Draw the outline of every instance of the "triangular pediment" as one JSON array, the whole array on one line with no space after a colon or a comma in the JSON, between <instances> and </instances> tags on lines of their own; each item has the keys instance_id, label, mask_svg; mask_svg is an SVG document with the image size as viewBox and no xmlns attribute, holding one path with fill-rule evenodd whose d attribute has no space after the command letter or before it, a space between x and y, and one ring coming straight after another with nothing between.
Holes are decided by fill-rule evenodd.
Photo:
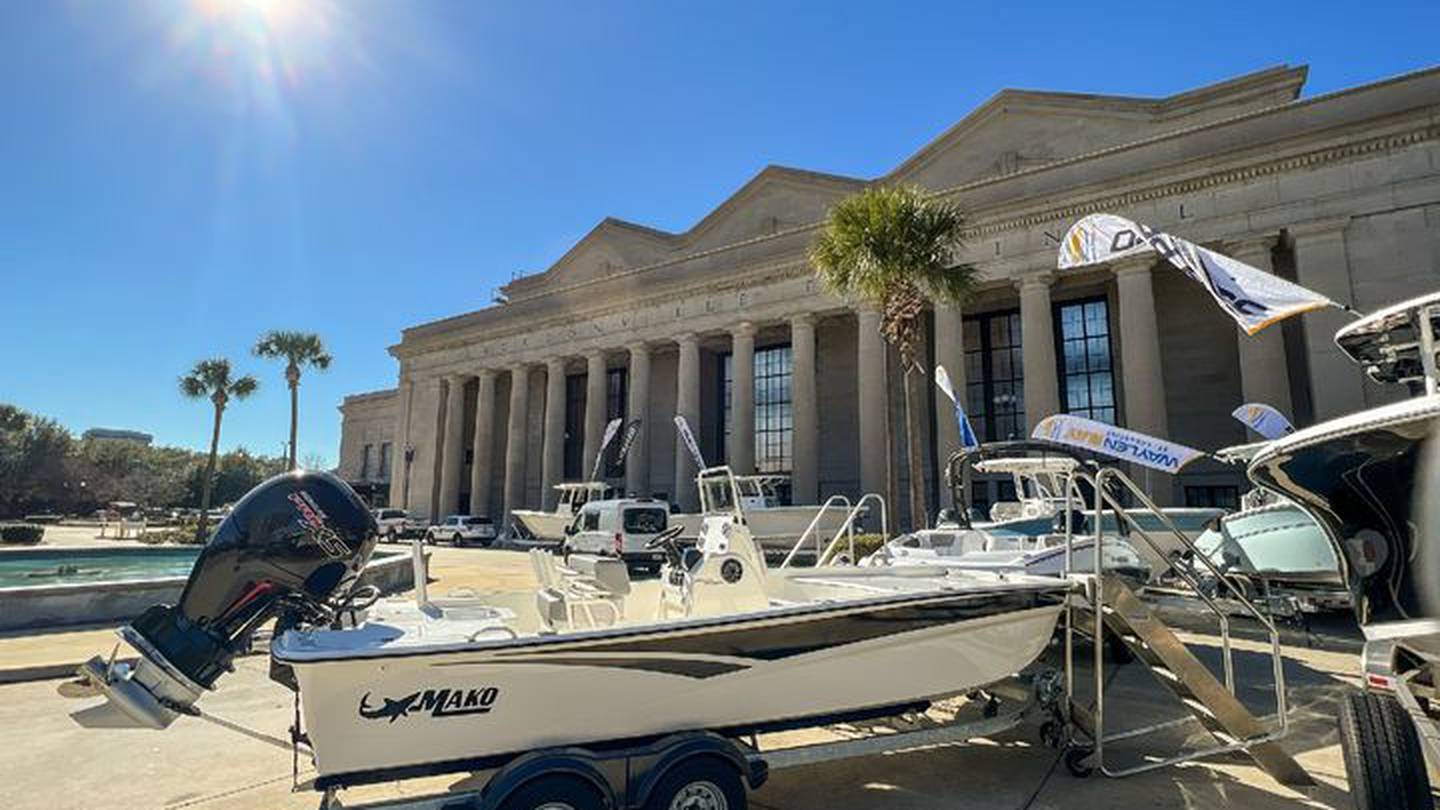
<instances>
[{"instance_id":1,"label":"triangular pediment","mask_svg":"<svg viewBox=\"0 0 1440 810\"><path fill-rule=\"evenodd\" d=\"M521 278L506 286L505 292L512 297L529 291L530 287L562 285L600 279L616 271L660 261L670 255L677 247L675 235L615 218L606 218L594 227L549 268L542 273Z\"/></svg>"},{"instance_id":2,"label":"triangular pediment","mask_svg":"<svg viewBox=\"0 0 1440 810\"><path fill-rule=\"evenodd\" d=\"M1004 89L909 158L883 179L892 182L912 183L938 190L1012 173L1215 120L1287 103L1298 97L1307 69L1279 66L1171 96L1158 98Z\"/></svg>"},{"instance_id":3,"label":"triangular pediment","mask_svg":"<svg viewBox=\"0 0 1440 810\"><path fill-rule=\"evenodd\" d=\"M687 251L698 251L735 243L823 220L832 203L864 187L864 181L852 178L773 165L762 170L680 237Z\"/></svg>"}]
</instances>

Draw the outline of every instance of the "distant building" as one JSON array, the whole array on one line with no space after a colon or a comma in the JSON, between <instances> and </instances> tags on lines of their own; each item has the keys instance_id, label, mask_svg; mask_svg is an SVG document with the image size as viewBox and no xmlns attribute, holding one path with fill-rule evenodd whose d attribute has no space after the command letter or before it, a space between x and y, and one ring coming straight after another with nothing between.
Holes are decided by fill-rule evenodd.
<instances>
[{"instance_id":1,"label":"distant building","mask_svg":"<svg viewBox=\"0 0 1440 810\"><path fill-rule=\"evenodd\" d=\"M146 446L150 446L154 438L151 434L132 430L105 428L92 428L85 431L82 435L84 440L100 440L130 442Z\"/></svg>"},{"instance_id":2,"label":"distant building","mask_svg":"<svg viewBox=\"0 0 1440 810\"><path fill-rule=\"evenodd\" d=\"M872 183L918 184L963 207L969 224L961 260L979 268L983 288L966 307L936 306L926 313L924 362L945 365L982 441L1026 437L1046 415L1065 411L1212 450L1250 438L1229 412L1244 402L1267 402L1303 426L1401 396L1372 382L1336 348L1331 335L1348 317L1336 309L1291 319L1254 339L1242 337L1200 286L1150 253L1106 266L1056 273L1057 238L1083 215L1110 211L1210 247L1367 311L1435 289L1440 281L1440 68L1302 99L1305 67L1276 67L1160 99L1005 89L886 174L871 178L840 177L792 168L768 167L691 228L679 234L606 218L546 271L514 280L500 290L504 303L407 328L390 352L399 362L396 392L346 399L342 445L349 460L379 441L394 441L390 502L427 516L554 506L554 484L588 477L609 419L643 420L626 462L605 471L632 492L662 494L688 510L697 508L694 465L671 423L676 414L688 419L707 463L790 475L796 504L887 489L886 402L898 420L901 379L877 327L879 315L823 291L805 253L830 205ZM1233 506L1248 484L1239 469L1203 459L1176 476L1148 476L1145 484L1162 503ZM942 505L943 463L959 442L949 402L938 391L924 404L922 469L933 506ZM1009 497L1008 480L973 480L976 506ZM910 474L899 427L891 451L903 493Z\"/></svg>"},{"instance_id":3,"label":"distant building","mask_svg":"<svg viewBox=\"0 0 1440 810\"><path fill-rule=\"evenodd\" d=\"M339 463L335 472L349 483L370 505L378 507L388 505L391 476L395 450L392 439L395 426L395 389L347 396L339 409L342 415L342 438Z\"/></svg>"}]
</instances>

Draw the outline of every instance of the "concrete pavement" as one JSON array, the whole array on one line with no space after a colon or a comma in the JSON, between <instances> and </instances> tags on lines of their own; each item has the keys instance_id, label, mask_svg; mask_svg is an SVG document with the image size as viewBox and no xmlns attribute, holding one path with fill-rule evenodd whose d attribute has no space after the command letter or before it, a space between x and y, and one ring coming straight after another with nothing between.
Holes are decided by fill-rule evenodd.
<instances>
[{"instance_id":1,"label":"concrete pavement","mask_svg":"<svg viewBox=\"0 0 1440 810\"><path fill-rule=\"evenodd\" d=\"M776 771L767 785L752 795L753 806L766 810L997 808L1070 808L1349 807L1334 723L1338 696L1353 682L1358 663L1352 654L1291 647L1286 671L1291 685L1292 736L1285 743L1321 784L1304 796L1281 787L1240 756L1157 771L1124 780L1073 778L1059 762L1056 752L1038 744L1035 727L1026 725L990 740ZM291 792L291 756L284 741L293 712L292 695L267 679L265 657L244 658L201 705L216 720L183 718L166 732L125 729L86 730L67 714L86 704L56 695L57 680L0 685L0 726L9 730L11 743L0 756L0 783L9 808L314 808L319 794ZM524 554L440 548L435 555L433 594L461 587L507 600L526 599L532 584ZM1111 706L1125 706L1110 721L1121 728L1177 715L1180 710L1143 669L1129 664L1117 671L1106 692ZM1259 713L1272 705L1263 645L1237 641L1237 667L1242 699ZM1117 764L1203 742L1204 734L1193 724L1112 751ZM345 792L346 803L430 792L468 783L466 778L434 778ZM821 730L761 737L765 747L813 742L834 731ZM1187 640L1205 643L1214 640L1191 634ZM67 640L77 648L89 639Z\"/></svg>"}]
</instances>

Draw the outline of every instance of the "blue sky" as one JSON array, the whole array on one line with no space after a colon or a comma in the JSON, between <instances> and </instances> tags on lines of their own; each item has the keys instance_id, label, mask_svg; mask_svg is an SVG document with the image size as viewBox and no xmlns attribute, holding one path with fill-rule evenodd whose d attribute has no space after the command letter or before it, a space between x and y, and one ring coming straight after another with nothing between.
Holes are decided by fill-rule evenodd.
<instances>
[{"instance_id":1,"label":"blue sky","mask_svg":"<svg viewBox=\"0 0 1440 810\"><path fill-rule=\"evenodd\" d=\"M262 379L262 392L227 412L222 445L279 453L288 423L281 370L248 355L257 334L274 327L321 332L336 358L330 372L306 376L302 390L300 452L337 456L341 397L394 384L395 364L385 350L406 326L478 308L514 273L542 270L605 215L684 230L770 162L865 177L886 171L1002 87L1161 96L1271 65L1309 64L1308 96L1425 67L1439 62L1440 3L955 3L785 3L333 2L329 0L6 2L0 9L0 386L0 399L58 418L77 432L93 425L145 429L163 443L203 447L208 440L209 411L178 396L174 379L198 358L223 354Z\"/></svg>"}]
</instances>

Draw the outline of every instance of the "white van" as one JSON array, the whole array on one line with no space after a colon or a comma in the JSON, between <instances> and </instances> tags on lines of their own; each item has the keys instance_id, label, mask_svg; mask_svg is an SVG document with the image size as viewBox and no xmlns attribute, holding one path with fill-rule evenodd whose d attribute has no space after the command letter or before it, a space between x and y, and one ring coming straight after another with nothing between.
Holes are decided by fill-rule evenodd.
<instances>
[{"instance_id":1,"label":"white van","mask_svg":"<svg viewBox=\"0 0 1440 810\"><path fill-rule=\"evenodd\" d=\"M647 543L667 528L669 513L667 504L651 499L613 499L587 502L565 530L564 553L585 553L618 557L632 564L658 570L664 559L663 551L644 548Z\"/></svg>"}]
</instances>

